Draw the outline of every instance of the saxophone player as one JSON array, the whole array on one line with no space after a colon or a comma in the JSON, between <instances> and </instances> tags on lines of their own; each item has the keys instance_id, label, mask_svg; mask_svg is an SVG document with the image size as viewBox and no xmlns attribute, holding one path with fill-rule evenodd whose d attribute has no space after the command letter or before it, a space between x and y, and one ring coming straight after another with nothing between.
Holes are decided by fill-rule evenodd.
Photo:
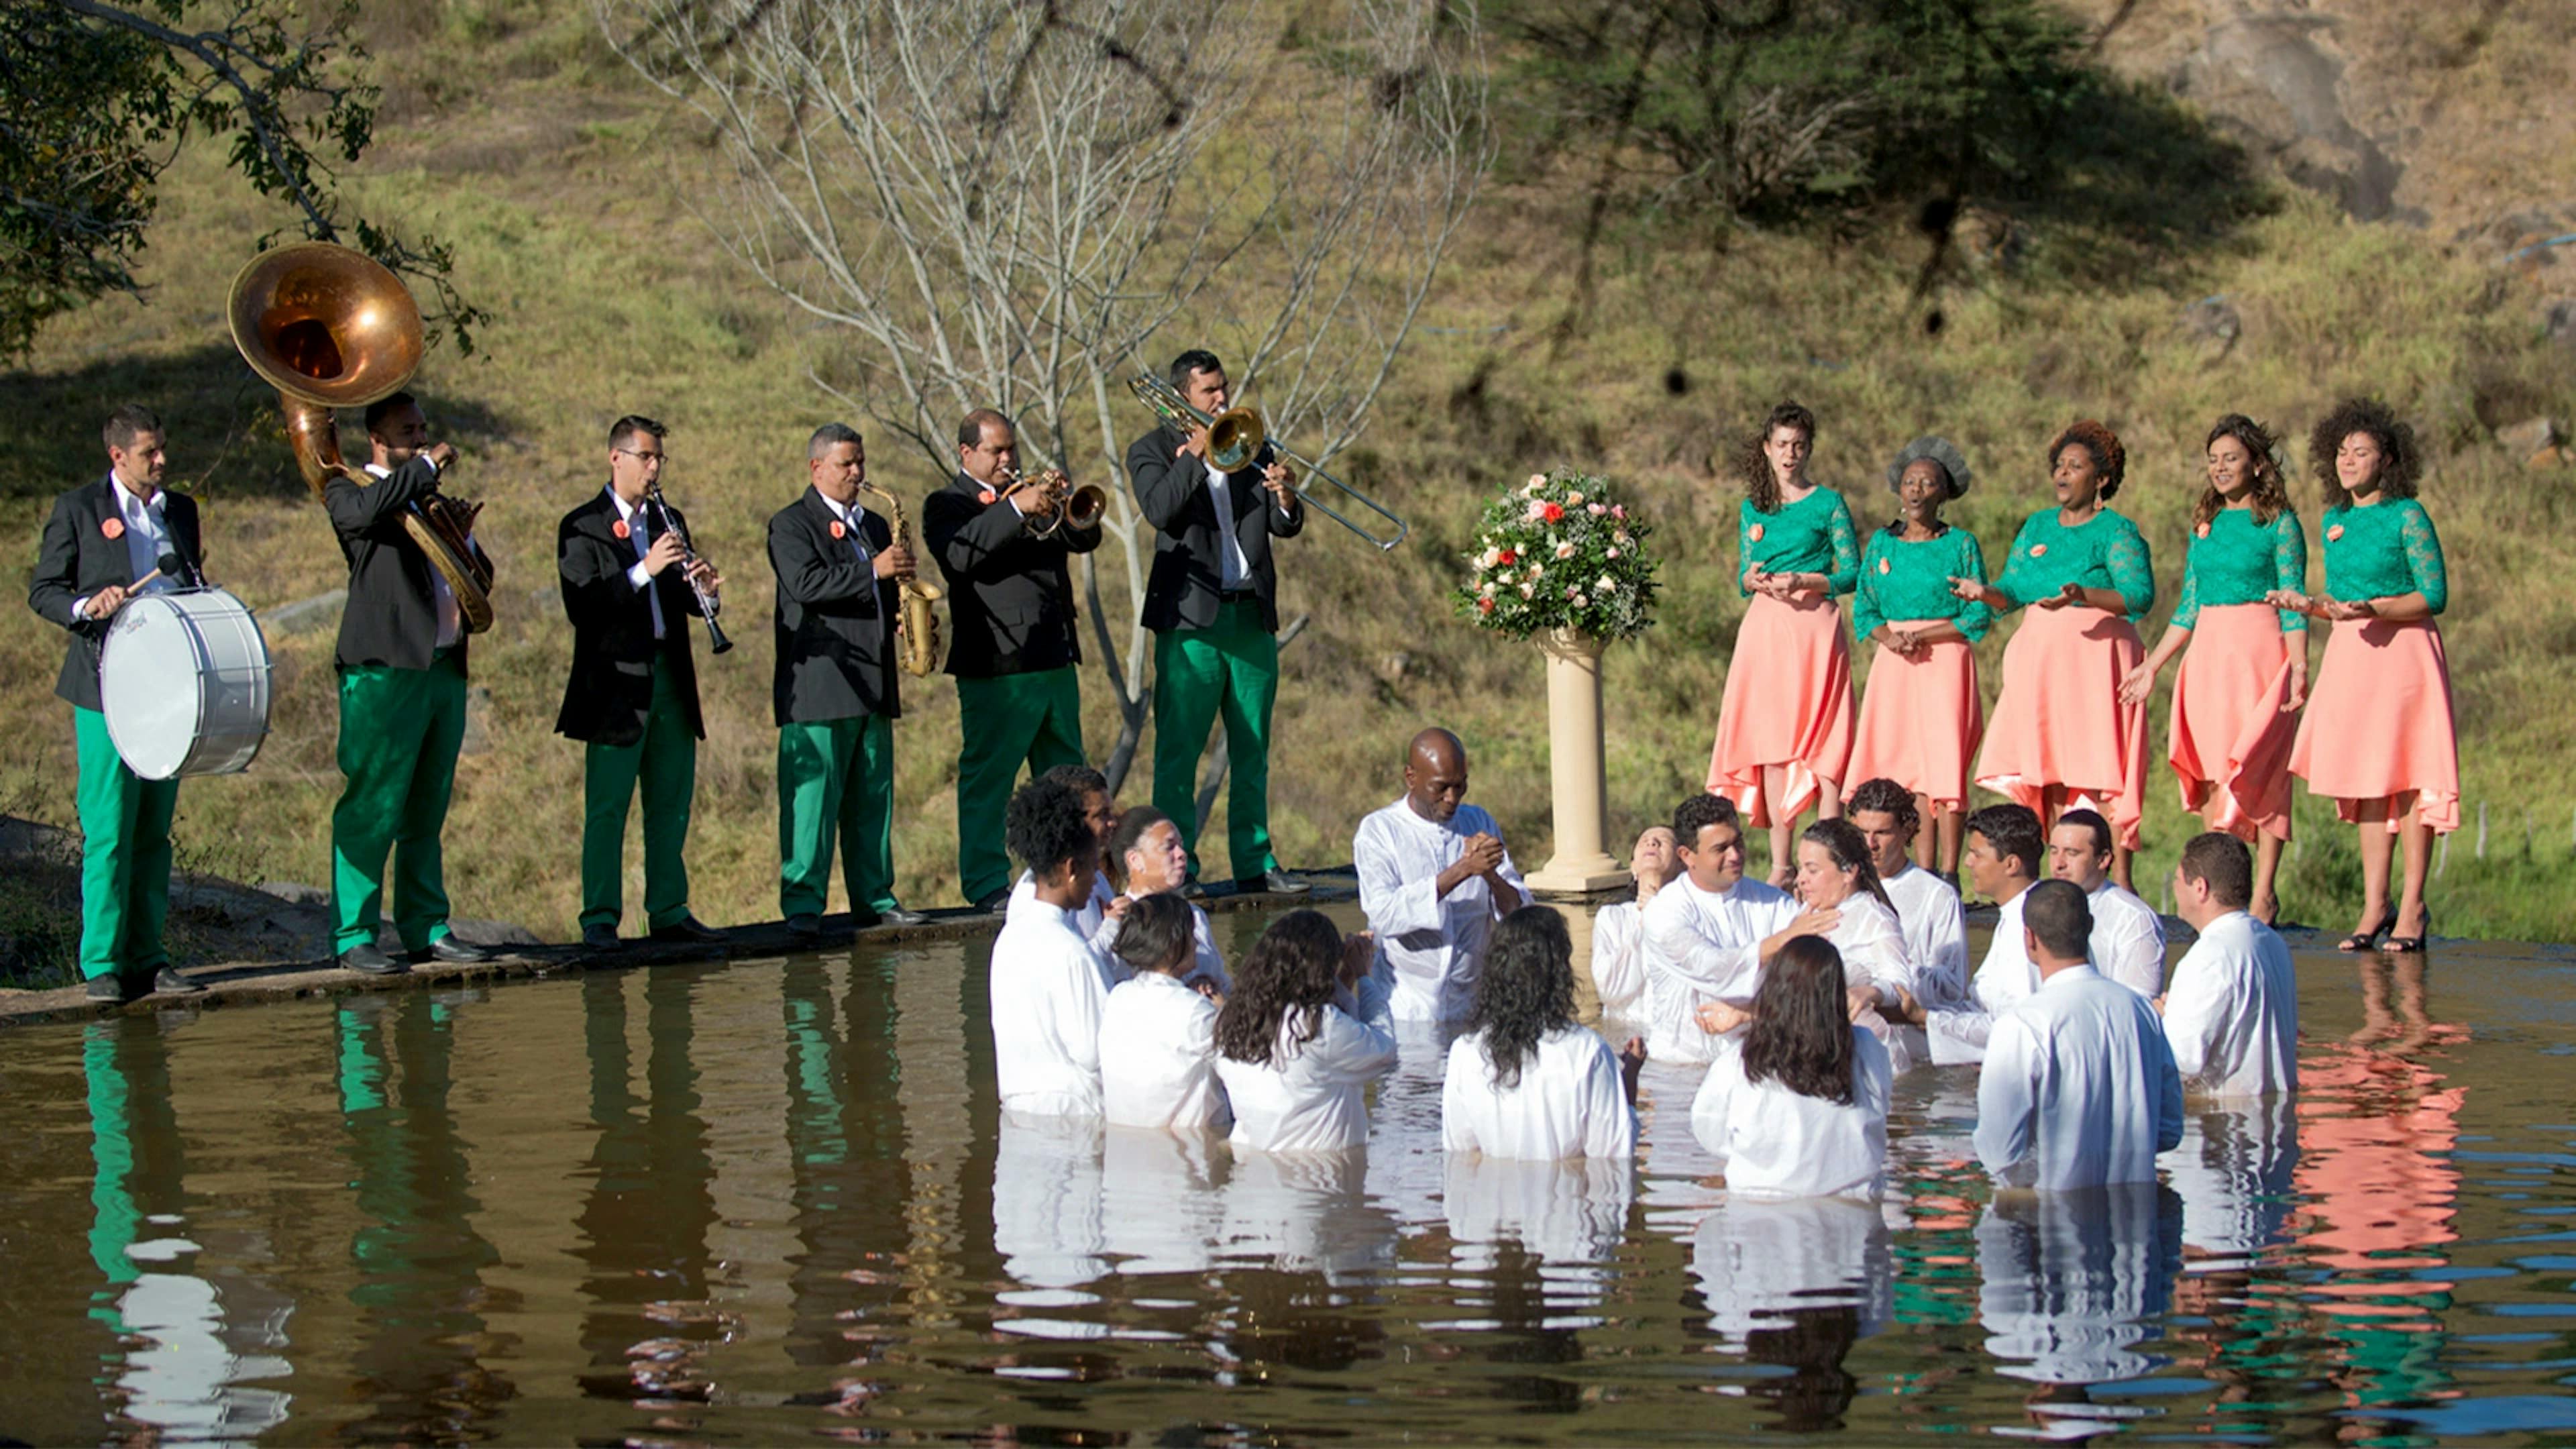
<instances>
[{"instance_id":1,"label":"saxophone player","mask_svg":"<svg viewBox=\"0 0 2576 1449\"><path fill-rule=\"evenodd\" d=\"M956 793L959 880L963 897L981 910L999 912L1010 899L1013 877L1003 844L1005 808L1024 762L1032 778L1056 766L1085 764L1078 676L1080 653L1068 559L1097 549L1102 538L1096 517L1086 527L1058 517L1068 484L1054 473L1013 491L1019 464L1014 424L996 410L979 409L967 415L957 431L958 473L922 504L924 542L946 578L952 633L946 671L957 680L961 736Z\"/></svg>"},{"instance_id":2,"label":"saxophone player","mask_svg":"<svg viewBox=\"0 0 2576 1449\"><path fill-rule=\"evenodd\" d=\"M843 423L819 427L809 439L809 489L770 519L766 544L776 578L774 708L779 738L781 909L791 933L810 939L820 935L837 845L855 924L917 924L923 917L900 906L895 898L892 853L893 723L900 713L895 657L899 583L914 575L915 559L886 518L870 513L860 502L866 472L863 438Z\"/></svg>"},{"instance_id":3,"label":"saxophone player","mask_svg":"<svg viewBox=\"0 0 2576 1449\"><path fill-rule=\"evenodd\" d=\"M574 632L573 657L556 732L585 743L580 922L585 947L615 949L623 904L623 847L629 803L641 785L645 924L652 940L704 943L722 939L692 914L684 849L692 810L697 744L705 735L689 623L721 583L710 567L685 549L686 518L653 502L666 457L664 424L628 414L608 430L607 487L565 515L558 527L558 560L564 609Z\"/></svg>"}]
</instances>

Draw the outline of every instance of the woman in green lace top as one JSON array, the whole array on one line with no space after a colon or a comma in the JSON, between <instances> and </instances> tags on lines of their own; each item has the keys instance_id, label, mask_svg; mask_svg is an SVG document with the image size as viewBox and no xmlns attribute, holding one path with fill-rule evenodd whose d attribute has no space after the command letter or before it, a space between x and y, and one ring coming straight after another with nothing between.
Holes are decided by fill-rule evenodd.
<instances>
[{"instance_id":1,"label":"woman in green lace top","mask_svg":"<svg viewBox=\"0 0 2576 1449\"><path fill-rule=\"evenodd\" d=\"M2306 616L2268 604L2271 593L2305 588L2306 544L2277 463L2271 433L2243 414L2230 414L2215 424L2205 443L2206 483L2195 507L2181 598L2159 646L2122 684L2122 701L2144 705L2163 666L2179 653L2184 655L2171 704L2168 755L2186 808L2199 813L2210 828L2233 834L2255 846L2255 880L2249 912L2269 925L2278 916L2275 883L2282 847L2291 835L2290 753L2307 690Z\"/></svg>"},{"instance_id":2,"label":"woman in green lace top","mask_svg":"<svg viewBox=\"0 0 2576 1449\"><path fill-rule=\"evenodd\" d=\"M2113 825L2115 840L2113 879L2128 889L2144 801L2147 736L2143 704L2122 704L2119 685L2145 656L2135 625L2153 603L2153 582L2148 547L2132 521L2106 506L2124 480L2125 452L2115 434L2098 422L2085 419L2060 434L2047 453L2057 505L2031 514L2018 532L2002 576L1991 584L1964 575L1951 580L1954 593L2000 613L2029 607L2004 656L2002 690L1988 726L1976 773L1977 783L2033 810L2047 824L2077 805L2097 810Z\"/></svg>"},{"instance_id":3,"label":"woman in green lace top","mask_svg":"<svg viewBox=\"0 0 2576 1449\"><path fill-rule=\"evenodd\" d=\"M1953 577L1985 578L1981 549L1972 533L1944 522L1942 509L1965 492L1973 476L1962 454L1944 438L1925 436L1908 444L1886 470L1890 489L1898 495L1899 515L1884 528L1872 531L1864 548L1854 600L1854 635L1874 643L1867 688L1862 697L1849 774L1856 781L1888 779L1910 791L1921 827L1913 846L1917 866L1956 874L1970 769L1983 730L1983 711L1972 645L1986 633L1992 617L1984 602L1956 597L1948 581Z\"/></svg>"},{"instance_id":4,"label":"woman in green lace top","mask_svg":"<svg viewBox=\"0 0 2576 1449\"><path fill-rule=\"evenodd\" d=\"M1730 660L1706 788L1733 800L1749 827L1770 827L1772 884L1785 887L1791 875L1790 837L1797 818L1812 802L1821 818L1837 818L1852 741L1853 703L1849 651L1836 598L1852 591L1860 563L1851 516L1839 493L1812 482L1806 472L1815 434L1815 417L1793 401L1774 407L1738 461L1748 495L1739 508L1738 582L1749 603Z\"/></svg>"},{"instance_id":5,"label":"woman in green lace top","mask_svg":"<svg viewBox=\"0 0 2576 1449\"><path fill-rule=\"evenodd\" d=\"M2447 577L2438 536L2415 494L2420 462L2411 429L2375 399L2349 400L2319 423L2310 440L2311 465L2326 497L2322 528L2325 592L2314 598L2291 588L2277 591L2269 602L2331 624L2307 717L2296 738L2289 768L2359 829L2365 901L2344 950L2370 950L2384 934L2389 951L2421 951L2430 925L2424 891L2433 835L2457 829L2460 817L2456 728L2445 648L2435 618L2447 606ZM2393 912L2388 905L2393 856L2401 838L2405 847L2402 895Z\"/></svg>"}]
</instances>

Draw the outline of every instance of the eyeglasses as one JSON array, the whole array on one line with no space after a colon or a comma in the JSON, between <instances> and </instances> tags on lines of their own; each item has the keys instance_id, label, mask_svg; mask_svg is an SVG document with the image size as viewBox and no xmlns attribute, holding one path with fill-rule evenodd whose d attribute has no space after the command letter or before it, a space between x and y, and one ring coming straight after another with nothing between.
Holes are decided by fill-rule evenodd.
<instances>
[{"instance_id":1,"label":"eyeglasses","mask_svg":"<svg viewBox=\"0 0 2576 1449\"><path fill-rule=\"evenodd\" d=\"M643 452L629 448L621 448L612 450L631 456L644 463L655 463L667 461L667 454L662 452Z\"/></svg>"}]
</instances>

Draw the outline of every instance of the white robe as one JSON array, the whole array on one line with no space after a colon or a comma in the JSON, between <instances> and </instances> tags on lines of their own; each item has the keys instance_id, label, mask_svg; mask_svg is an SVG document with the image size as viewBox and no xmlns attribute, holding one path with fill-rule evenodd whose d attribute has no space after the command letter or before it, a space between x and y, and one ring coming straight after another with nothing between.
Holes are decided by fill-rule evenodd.
<instances>
[{"instance_id":1,"label":"white robe","mask_svg":"<svg viewBox=\"0 0 2576 1449\"><path fill-rule=\"evenodd\" d=\"M2085 965L2061 969L1993 1025L1980 1082L1976 1151L1985 1168L2001 1185L2059 1191L2155 1180L2155 1156L2178 1145L2183 1131L2182 1087L2161 1023L2147 999Z\"/></svg>"},{"instance_id":2,"label":"white robe","mask_svg":"<svg viewBox=\"0 0 2576 1449\"><path fill-rule=\"evenodd\" d=\"M1843 958L1846 985L1876 990L1881 1007L1894 1007L1899 989L1915 992L1916 979L1903 938L1901 922L1894 910L1866 893L1855 893L1840 904L1837 926L1827 937ZM1859 1022L1887 1049L1892 1073L1902 1075L1927 1054L1921 1048L1922 1033L1888 1021L1878 1010L1867 1011Z\"/></svg>"},{"instance_id":3,"label":"white robe","mask_svg":"<svg viewBox=\"0 0 2576 1449\"><path fill-rule=\"evenodd\" d=\"M1221 954L1214 944L1209 918L1203 909L1192 903L1194 951L1194 965L1181 979L1184 984L1194 986L1204 980L1221 994L1231 994L1232 984ZM1108 916L1105 903L1094 898L1100 914L1091 935L1092 944L1110 966L1113 977L1121 981L1137 973L1115 953L1115 942L1124 923L1123 917Z\"/></svg>"},{"instance_id":4,"label":"white robe","mask_svg":"<svg viewBox=\"0 0 2576 1449\"><path fill-rule=\"evenodd\" d=\"M1643 993L1645 982L1642 960L1642 907L1632 899L1601 906L1593 918L1591 969L1594 986L1605 1013L1620 1014L1629 1010Z\"/></svg>"},{"instance_id":5,"label":"white robe","mask_svg":"<svg viewBox=\"0 0 2576 1449\"><path fill-rule=\"evenodd\" d=\"M1104 874L1095 872L1089 895L1081 908L1072 914L1077 929L1098 951L1112 983L1123 981L1132 973L1101 938L1107 903L1114 898L1114 891ZM1033 873L1024 870L1015 883L1005 910L1005 924L1017 919L1027 910L1039 905Z\"/></svg>"},{"instance_id":6,"label":"white robe","mask_svg":"<svg viewBox=\"0 0 2576 1449\"><path fill-rule=\"evenodd\" d=\"M2297 1080L2297 1010L2295 978L2290 952L2278 934L2241 910L2211 921L2176 966L2166 1001L2165 1028L2174 1058L2187 1087L2226 1097L2254 1097L2293 1091Z\"/></svg>"},{"instance_id":7,"label":"white robe","mask_svg":"<svg viewBox=\"0 0 2576 1449\"><path fill-rule=\"evenodd\" d=\"M1981 1062L1994 1021L2039 988L2039 971L2027 954L2023 918L2027 889L2002 904L1986 955L1971 984L1967 999L1954 1007L1927 1009L1928 1036L1934 1063L1944 1065Z\"/></svg>"},{"instance_id":8,"label":"white robe","mask_svg":"<svg viewBox=\"0 0 2576 1449\"><path fill-rule=\"evenodd\" d=\"M1098 1052L1104 1115L1111 1125L1168 1129L1194 1133L1224 1130L1230 1123L1225 1096L1216 1076L1213 1034L1218 1013L1215 1004L1185 983L1158 972L1140 972L1109 992L1103 1011Z\"/></svg>"},{"instance_id":9,"label":"white robe","mask_svg":"<svg viewBox=\"0 0 2576 1449\"><path fill-rule=\"evenodd\" d=\"M1715 1050L1711 1037L1698 1026L1696 1008L1713 1000L1749 1005L1759 980L1761 942L1796 919L1798 907L1788 895L1762 882L1743 878L1723 894L1703 891L1684 874L1666 885L1642 911L1644 986L1639 1024L1645 1027L1651 1059L1689 1064L1710 1062Z\"/></svg>"},{"instance_id":10,"label":"white robe","mask_svg":"<svg viewBox=\"0 0 2576 1449\"><path fill-rule=\"evenodd\" d=\"M1731 1041L1708 1072L1691 1106L1691 1127L1698 1141L1721 1164L1730 1197L1765 1199L1838 1196L1875 1199L1882 1190L1887 1143L1886 1124L1892 1076L1887 1049L1864 1027L1853 1026L1853 1100L1847 1104L1806 1096L1773 1079L1751 1082L1744 1072L1740 1042Z\"/></svg>"},{"instance_id":11,"label":"white robe","mask_svg":"<svg viewBox=\"0 0 2576 1449\"><path fill-rule=\"evenodd\" d=\"M988 996L1001 1107L1029 1115L1098 1115L1102 1106L1099 1055L1101 1017L1111 984L1107 967L1076 927L1073 913L1033 899L1025 909L1007 919L991 950Z\"/></svg>"},{"instance_id":12,"label":"white robe","mask_svg":"<svg viewBox=\"0 0 2576 1449\"><path fill-rule=\"evenodd\" d=\"M2089 959L2101 973L2151 999L2162 993L2164 979L2165 945L2162 921L2154 909L2135 894L2107 880L2087 896L2093 920L2089 944Z\"/></svg>"},{"instance_id":13,"label":"white robe","mask_svg":"<svg viewBox=\"0 0 2576 1449\"><path fill-rule=\"evenodd\" d=\"M1500 835L1499 827L1481 807L1462 804L1447 823L1426 820L1401 798L1362 819L1352 847L1361 903L1391 977L1388 1009L1397 1021L1445 1021L1463 1018L1471 1008L1485 945L1498 914L1493 893L1482 877L1470 877L1442 897L1437 892L1437 876L1459 860L1471 835ZM1526 898L1526 891L1506 849L1497 874Z\"/></svg>"},{"instance_id":14,"label":"white robe","mask_svg":"<svg viewBox=\"0 0 2576 1449\"><path fill-rule=\"evenodd\" d=\"M1969 960L1964 907L1958 892L1938 875L1909 864L1896 875L1881 880L1900 917L1909 962L1916 978L1915 995L1927 1008L1962 1005L1969 997Z\"/></svg>"},{"instance_id":15,"label":"white robe","mask_svg":"<svg viewBox=\"0 0 2576 1449\"><path fill-rule=\"evenodd\" d=\"M1619 1061L1605 1040L1589 1029L1569 1023L1541 1039L1512 1086L1496 1086L1483 1033L1460 1037L1448 1052L1441 1106L1444 1146L1450 1153L1477 1152L1496 1158L1545 1162L1574 1157L1628 1159L1636 1154L1636 1115L1627 1100Z\"/></svg>"},{"instance_id":16,"label":"white robe","mask_svg":"<svg viewBox=\"0 0 2576 1449\"><path fill-rule=\"evenodd\" d=\"M1338 1005L1323 1008L1314 1038L1301 1044L1292 1042L1296 1012L1282 1028L1278 1049L1285 1065L1240 1062L1220 1056L1216 1068L1236 1118L1230 1141L1237 1149L1264 1152L1334 1152L1364 1145L1369 1124L1361 1089L1395 1065L1399 1050L1391 1033L1365 1025Z\"/></svg>"}]
</instances>

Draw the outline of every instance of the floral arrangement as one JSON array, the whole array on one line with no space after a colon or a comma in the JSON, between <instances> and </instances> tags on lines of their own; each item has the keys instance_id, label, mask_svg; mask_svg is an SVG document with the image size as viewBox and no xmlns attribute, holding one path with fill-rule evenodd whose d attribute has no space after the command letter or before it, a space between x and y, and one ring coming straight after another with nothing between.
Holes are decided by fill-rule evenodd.
<instances>
[{"instance_id":1,"label":"floral arrangement","mask_svg":"<svg viewBox=\"0 0 2576 1449\"><path fill-rule=\"evenodd\" d=\"M1607 641L1630 638L1650 627L1657 564L1644 544L1653 529L1613 496L1610 484L1597 476L1559 468L1502 493L1487 504L1477 531L1477 551L1464 556L1471 574L1452 594L1458 614L1518 641L1546 631L1565 630Z\"/></svg>"}]
</instances>

